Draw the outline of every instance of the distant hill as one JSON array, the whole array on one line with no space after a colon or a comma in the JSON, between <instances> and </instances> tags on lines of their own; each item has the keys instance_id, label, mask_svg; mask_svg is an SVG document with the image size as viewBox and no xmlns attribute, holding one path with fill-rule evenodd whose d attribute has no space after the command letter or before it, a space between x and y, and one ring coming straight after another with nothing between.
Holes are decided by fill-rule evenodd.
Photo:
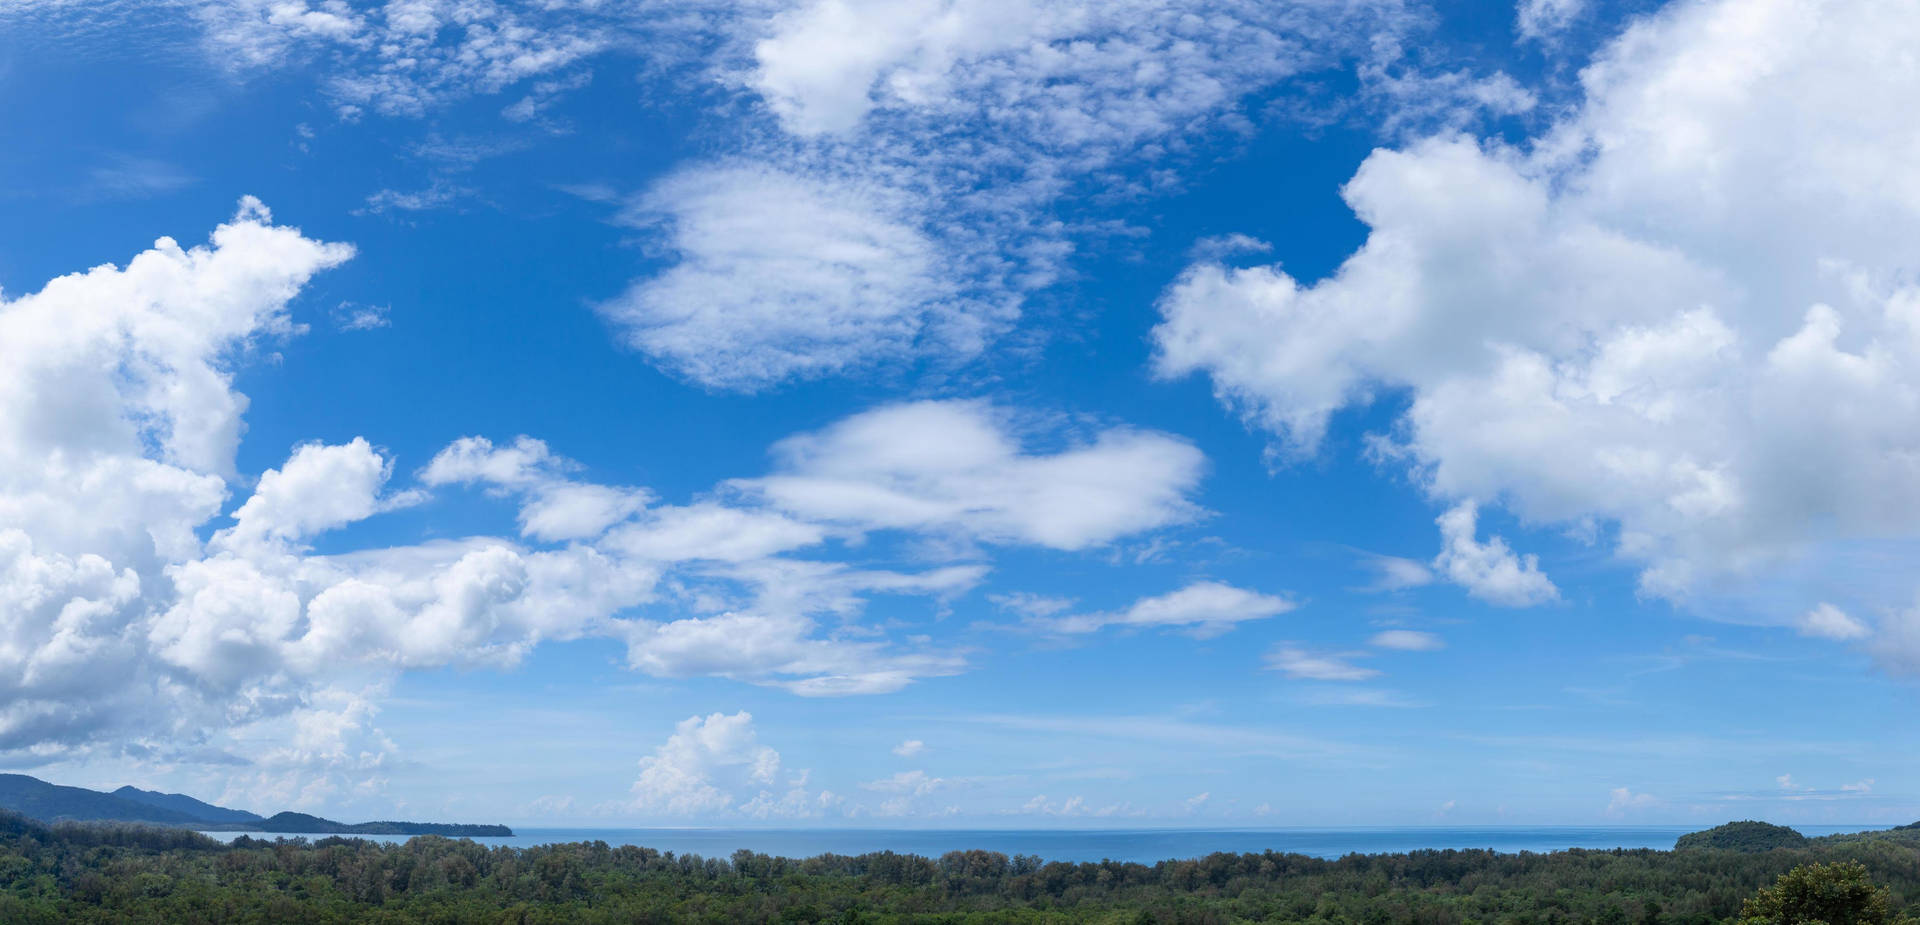
<instances>
[{"instance_id":1,"label":"distant hill","mask_svg":"<svg viewBox=\"0 0 1920 925\"><path fill-rule=\"evenodd\" d=\"M449 837L510 836L514 833L507 826L389 821L342 823L303 813L284 812L265 818L251 812L218 806L184 795L142 790L127 785L108 793L77 787L58 785L20 774L0 774L0 808L43 822L69 821L134 822L211 830L292 834L439 835Z\"/></svg>"},{"instance_id":2,"label":"distant hill","mask_svg":"<svg viewBox=\"0 0 1920 925\"><path fill-rule=\"evenodd\" d=\"M216 806L182 794L172 794L143 790L129 786L124 786L110 793L115 797L184 814L195 819L215 823L249 823L261 821L262 817L252 812Z\"/></svg>"},{"instance_id":3,"label":"distant hill","mask_svg":"<svg viewBox=\"0 0 1920 925\"><path fill-rule=\"evenodd\" d=\"M510 836L514 833L509 827L501 825L428 823L383 821L349 824L297 812L282 812L271 817L236 829L289 834L436 835L451 837Z\"/></svg>"},{"instance_id":4,"label":"distant hill","mask_svg":"<svg viewBox=\"0 0 1920 925\"><path fill-rule=\"evenodd\" d=\"M1736 821L1702 831L1683 835L1676 841L1675 850L1714 849L1753 852L1765 851L1786 847L1802 847L1809 841L1803 834L1791 828L1758 821Z\"/></svg>"},{"instance_id":5,"label":"distant hill","mask_svg":"<svg viewBox=\"0 0 1920 925\"><path fill-rule=\"evenodd\" d=\"M204 821L190 814L169 808L83 788L52 784L27 775L15 774L0 774L0 808L9 809L34 819L50 822L63 820L94 821L143 822L174 825L191 824Z\"/></svg>"}]
</instances>

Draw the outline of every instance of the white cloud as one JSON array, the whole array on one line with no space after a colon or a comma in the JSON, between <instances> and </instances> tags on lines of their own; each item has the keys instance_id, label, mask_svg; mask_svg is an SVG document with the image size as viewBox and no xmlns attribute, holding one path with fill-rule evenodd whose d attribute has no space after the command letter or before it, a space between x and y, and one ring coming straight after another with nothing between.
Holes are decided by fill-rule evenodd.
<instances>
[{"instance_id":1,"label":"white cloud","mask_svg":"<svg viewBox=\"0 0 1920 925\"><path fill-rule=\"evenodd\" d=\"M1910 361L1920 307L1913 252L1896 244L1920 234L1920 188L1904 165L1920 115L1903 101L1920 92L1920 75L1900 63L1920 31L1920 17L1865 0L1820 4L1716 0L1672 4L1636 22L1581 75L1586 100L1523 149L1449 134L1369 156L1344 191L1370 239L1327 279L1305 285L1273 266L1238 269L1202 260L1165 293L1157 339L1161 374L1208 373L1220 397L1297 454L1316 450L1331 413L1388 394L1405 395L1408 409L1391 436L1375 442L1382 458L1405 461L1436 502L1500 502L1529 523L1599 526L1620 558L1639 566L1643 591L1677 600L1764 580L1783 563L1806 562L1813 572L1845 569L1841 544L1907 541L1920 529L1918 363ZM1541 598L1548 585L1520 567L1520 599ZM1781 624L1815 603L1775 594Z\"/></svg>"},{"instance_id":2,"label":"white cloud","mask_svg":"<svg viewBox=\"0 0 1920 925\"><path fill-rule=\"evenodd\" d=\"M280 469L271 469L262 474L251 497L232 515L236 525L215 537L215 547L239 547L272 541L293 542L364 519L387 507L413 499L382 499L379 495L389 476L391 464L360 437L347 444L336 446L311 444L299 447Z\"/></svg>"},{"instance_id":3,"label":"white cloud","mask_svg":"<svg viewBox=\"0 0 1920 925\"><path fill-rule=\"evenodd\" d=\"M529 5L480 0L399 0L361 11L339 0L209 0L191 4L203 25L212 57L220 64L240 71L282 65L317 55L330 64L327 92L342 113L350 116L367 107L389 114L416 115L466 95L495 93L531 78L565 71L609 46L606 19L591 15L593 4L558 3Z\"/></svg>"},{"instance_id":4,"label":"white cloud","mask_svg":"<svg viewBox=\"0 0 1920 925\"><path fill-rule=\"evenodd\" d=\"M926 748L924 741L916 739L909 739L903 741L891 750L894 755L907 758L915 757L923 753Z\"/></svg>"},{"instance_id":5,"label":"white cloud","mask_svg":"<svg viewBox=\"0 0 1920 925\"><path fill-rule=\"evenodd\" d=\"M127 264L54 280L41 291L0 304L0 555L0 755L76 762L119 753L196 766L231 798L255 805L389 809L382 794L398 748L380 728L379 706L403 671L514 665L548 642L592 638L625 643L629 668L665 678L718 677L814 696L879 694L966 670L972 651L925 635L908 604L940 613L985 579L989 553L1014 544L1081 551L1193 520L1204 457L1175 436L1017 413L975 402L922 402L881 407L778 444L766 477L723 483L683 504L659 504L644 487L604 484L538 439L457 438L429 460L398 461L366 438L299 445L253 480L234 466L247 400L231 387L240 364L299 332L288 307L312 274L349 258L351 250L272 225L264 207L249 199L207 247L186 249L167 239ZM635 811L770 819L820 814L839 800L789 780L756 780L759 751L742 716L695 718L646 762ZM460 487L517 512L517 534L400 541L373 519L404 505L450 503ZM1130 623L1211 628L1285 608L1285 600L1204 584L1130 609ZM1313 748L1272 736L1246 748ZM902 547L925 565L898 568Z\"/></svg>"},{"instance_id":6,"label":"white cloud","mask_svg":"<svg viewBox=\"0 0 1920 925\"><path fill-rule=\"evenodd\" d=\"M1102 431L1089 442L1048 454L1024 452L1005 414L975 401L925 401L890 406L857 415L819 432L789 438L775 447L775 474L732 484L793 516L869 529L941 530L993 543L1029 543L1068 551L1101 545L1128 535L1193 520L1201 511L1187 498L1200 478L1205 457L1189 443L1165 434L1116 428Z\"/></svg>"},{"instance_id":7,"label":"white cloud","mask_svg":"<svg viewBox=\"0 0 1920 925\"><path fill-rule=\"evenodd\" d=\"M923 770L916 770L897 772L889 777L860 784L863 789L912 797L928 795L948 783L944 779L930 776Z\"/></svg>"},{"instance_id":8,"label":"white cloud","mask_svg":"<svg viewBox=\"0 0 1920 925\"><path fill-rule=\"evenodd\" d=\"M962 288L898 195L869 184L808 178L776 168L740 164L688 169L659 182L629 213L629 222L659 227L675 263L601 307L630 344L670 371L708 386L752 390L793 378L811 378L911 354L932 343L962 357L982 346L979 325L990 324L995 309L966 301Z\"/></svg>"},{"instance_id":9,"label":"white cloud","mask_svg":"<svg viewBox=\"0 0 1920 925\"><path fill-rule=\"evenodd\" d=\"M391 310L389 306L367 305L348 302L343 302L334 309L331 315L336 326L342 331L361 331L374 330L391 326Z\"/></svg>"},{"instance_id":10,"label":"white cloud","mask_svg":"<svg viewBox=\"0 0 1920 925\"><path fill-rule=\"evenodd\" d=\"M978 121L989 131L1053 147L1112 149L1176 133L1196 120L1228 113L1252 90L1328 64L1355 48L1362 36L1400 26L1401 6L1390 2L1304 7L1251 3L1199 4L1134 1L1034 5L985 0L906 0L808 0L772 14L751 46L750 81L791 132L804 136L847 132L857 127L924 119L941 122Z\"/></svg>"},{"instance_id":11,"label":"white cloud","mask_svg":"<svg viewBox=\"0 0 1920 925\"><path fill-rule=\"evenodd\" d=\"M1495 536L1482 543L1476 540L1477 506L1466 500L1446 512L1437 521L1441 528L1442 550L1434 561L1434 568L1450 581L1463 587L1473 596L1501 606L1520 607L1537 605L1559 599L1558 590L1538 567L1537 556L1515 554L1501 537Z\"/></svg>"},{"instance_id":12,"label":"white cloud","mask_svg":"<svg viewBox=\"0 0 1920 925\"><path fill-rule=\"evenodd\" d=\"M0 301L0 570L7 623L8 697L0 716L0 749L80 747L90 740L193 721L203 715L192 692L176 693L142 642L153 603L167 599L170 569L202 554L197 530L216 515L228 491L247 398L231 390L232 366L260 341L293 333L286 305L313 274L347 260L352 248L307 239L294 229L273 226L265 206L247 197L233 220L215 229L210 245L186 248L165 237L121 268L110 265L52 280L39 292ZM298 466L283 480L276 478L244 523L290 537L354 514L352 497L343 509L299 487Z\"/></svg>"},{"instance_id":13,"label":"white cloud","mask_svg":"<svg viewBox=\"0 0 1920 925\"><path fill-rule=\"evenodd\" d=\"M442 208L460 200L477 195L475 190L437 180L425 188L409 191L384 188L366 196L363 209L356 210L355 214L381 214L393 211L412 212L424 211Z\"/></svg>"},{"instance_id":14,"label":"white cloud","mask_svg":"<svg viewBox=\"0 0 1920 925\"><path fill-rule=\"evenodd\" d=\"M1411 72L1397 73L1382 63L1371 63L1360 68L1364 86L1369 93L1390 101L1376 130L1386 136L1399 136L1415 132L1454 131L1484 122L1489 115L1498 117L1519 115L1533 110L1538 102L1534 94L1504 72L1482 77L1466 69L1436 73Z\"/></svg>"},{"instance_id":15,"label":"white cloud","mask_svg":"<svg viewBox=\"0 0 1920 925\"><path fill-rule=\"evenodd\" d=\"M667 562L710 560L726 562L756 561L823 542L829 533L822 525L796 520L777 513L743 509L705 501L692 505L655 508L640 522L620 528L607 537L606 544L638 558Z\"/></svg>"},{"instance_id":16,"label":"white cloud","mask_svg":"<svg viewBox=\"0 0 1920 925\"><path fill-rule=\"evenodd\" d=\"M1426 632L1407 630L1387 630L1376 634L1369 639L1368 644L1375 647L1403 651L1434 651L1445 647L1445 642L1437 635Z\"/></svg>"},{"instance_id":17,"label":"white cloud","mask_svg":"<svg viewBox=\"0 0 1920 925\"><path fill-rule=\"evenodd\" d=\"M1628 813L1662 805L1662 801L1650 794L1633 792L1629 788L1621 787L1612 789L1609 793L1609 801L1604 811L1606 815L1618 817Z\"/></svg>"},{"instance_id":18,"label":"white cloud","mask_svg":"<svg viewBox=\"0 0 1920 925\"><path fill-rule=\"evenodd\" d=\"M775 749L759 743L751 714L743 711L730 715L719 713L690 717L678 723L672 735L639 763L640 773L632 787L633 798L628 808L640 813L659 816L688 816L725 814L743 809L750 800L778 785L782 759Z\"/></svg>"},{"instance_id":19,"label":"white cloud","mask_svg":"<svg viewBox=\"0 0 1920 925\"><path fill-rule=\"evenodd\" d=\"M1092 633L1107 627L1179 627L1200 638L1216 636L1231 630L1239 622L1269 618L1292 610L1298 605L1287 598L1255 592L1212 581L1198 581L1174 592L1140 599L1123 611L1056 617L1029 618L1029 622L1049 632L1068 634Z\"/></svg>"},{"instance_id":20,"label":"white cloud","mask_svg":"<svg viewBox=\"0 0 1920 925\"><path fill-rule=\"evenodd\" d=\"M1566 29L1586 10L1587 0L1519 0L1516 10L1516 31L1522 38L1537 40L1549 39Z\"/></svg>"},{"instance_id":21,"label":"white cloud","mask_svg":"<svg viewBox=\"0 0 1920 925\"><path fill-rule=\"evenodd\" d=\"M1364 590L1375 592L1389 592L1424 586L1432 583L1435 577L1428 566L1418 561L1400 557L1380 555L1369 555L1364 562L1377 573L1376 580Z\"/></svg>"},{"instance_id":22,"label":"white cloud","mask_svg":"<svg viewBox=\"0 0 1920 925\"><path fill-rule=\"evenodd\" d=\"M1385 48L1372 39L1412 24L1398 0L1306 5L1138 1L1029 4L983 0L801 0L716 15L718 53L704 64L723 84L756 94L774 119L742 129L741 155L690 168L651 189L626 216L658 225L672 263L605 307L629 340L667 370L710 386L743 389L925 358L948 366L969 358L1014 326L1029 295L1052 284L1066 269L1078 233L1055 220L1051 206L1090 182L1105 196L1151 193L1152 181L1121 181L1109 169L1119 163L1151 164L1188 156L1188 134L1246 122L1240 107L1258 90ZM1425 84L1400 95L1409 101L1470 96L1478 83L1441 92Z\"/></svg>"},{"instance_id":23,"label":"white cloud","mask_svg":"<svg viewBox=\"0 0 1920 925\"><path fill-rule=\"evenodd\" d=\"M466 483L518 506L521 539L481 536L315 554L316 539L426 498L422 490L393 487L395 462L365 439L298 446L218 519L243 479L233 464L246 400L230 388L234 369L264 341L296 333L286 307L313 273L347 259L351 251L272 224L264 207L249 199L207 247L187 249L165 239L126 265L55 279L40 292L0 302L0 588L0 669L0 754L84 758L92 749L141 748L147 736L206 744L165 752L228 763L245 751L257 768L231 786L288 800L368 800L390 748L375 724L377 701L397 671L421 667L512 665L544 641L596 636L627 642L632 667L666 677L719 676L820 696L885 692L964 669L967 651L861 621L870 597L924 596L943 604L978 585L988 571L974 548L915 573L782 556L838 538L852 561L867 531L886 528L1076 548L1190 518L1199 453L1174 438L1114 430L1053 456L1022 453L981 405L928 405L856 418L783 449L781 475L805 474L839 490L924 498L924 512L898 524L785 513L767 505L774 496L808 508L808 494L749 483L685 505L652 506L649 491L583 480L582 467L526 436L499 446L479 436L456 440L418 471L419 484L437 489ZM888 446L857 436L878 422L911 422L928 409L990 438L959 468L916 461L906 442L870 465L834 454ZM1094 512L1014 510L1040 493L1072 488ZM772 790L746 814L788 813L788 793ZM635 612L647 603L677 610L655 620ZM255 745L289 741L308 743L276 752Z\"/></svg>"},{"instance_id":24,"label":"white cloud","mask_svg":"<svg viewBox=\"0 0 1920 925\"><path fill-rule=\"evenodd\" d=\"M926 0L886 3L857 0L820 0L784 10L771 20L771 35L755 44L753 83L791 131L804 135L845 131L858 125L874 105L873 92L896 91L907 100L929 101L929 95L948 91L948 72L991 54L1013 51L1074 27L1086 11L1072 6L1044 7L1004 3ZM880 88L882 74L889 78Z\"/></svg>"},{"instance_id":25,"label":"white cloud","mask_svg":"<svg viewBox=\"0 0 1920 925\"><path fill-rule=\"evenodd\" d=\"M640 200L661 231L669 263L604 306L626 338L667 371L713 387L748 390L885 363L964 361L1014 326L1028 297L1060 278L1085 230L1059 220L1054 204L1095 188L1103 196L1142 196L1168 185L1173 172L1158 169L1124 180L1116 164L1155 166L1195 158L1194 138L1246 130L1265 91L1300 81L1261 117L1298 109L1318 125L1337 104L1325 98L1326 74L1359 62L1369 106L1464 125L1467 113L1519 111L1532 101L1509 78L1457 72L1424 75L1404 63L1399 36L1424 30L1430 19L1404 0L1277 4L1251 0L1076 0L1043 4L984 0L678 0L662 8L581 0L404 0L369 6L333 0L179 0L201 28L212 60L239 75L274 67L315 72L340 117L421 116L473 95L517 94L502 115L515 122L539 118L559 95L586 84L597 61L614 54L638 56L654 93L727 97L712 133L723 154L660 183ZM422 188L381 189L366 200L369 211L435 209L474 192L437 176ZM141 5L111 2L94 15L110 20Z\"/></svg>"},{"instance_id":26,"label":"white cloud","mask_svg":"<svg viewBox=\"0 0 1920 925\"><path fill-rule=\"evenodd\" d=\"M546 541L594 538L644 508L653 496L644 489L603 485L573 480L566 475L580 467L572 461L553 454L542 441L521 435L511 446L497 448L483 437L464 437L438 453L421 474L422 483L432 486L467 483L489 485L495 490L520 494L522 501L519 516L522 536Z\"/></svg>"},{"instance_id":27,"label":"white cloud","mask_svg":"<svg viewBox=\"0 0 1920 925\"><path fill-rule=\"evenodd\" d=\"M1281 671L1290 678L1323 681L1363 681L1379 676L1382 672L1354 664L1348 660L1353 653L1315 653L1294 645L1281 644L1266 655L1266 668Z\"/></svg>"},{"instance_id":28,"label":"white cloud","mask_svg":"<svg viewBox=\"0 0 1920 925\"><path fill-rule=\"evenodd\" d=\"M1073 598L1038 594L1030 592L1012 592L989 595L989 601L998 607L1032 620L1042 620L1070 610L1077 603Z\"/></svg>"},{"instance_id":29,"label":"white cloud","mask_svg":"<svg viewBox=\"0 0 1920 925\"><path fill-rule=\"evenodd\" d=\"M1823 602L1802 615L1797 621L1796 626L1801 635L1842 641L1860 639L1871 635L1872 631L1867 625L1831 604Z\"/></svg>"},{"instance_id":30,"label":"white cloud","mask_svg":"<svg viewBox=\"0 0 1920 925\"><path fill-rule=\"evenodd\" d=\"M662 677L716 676L781 687L804 696L836 696L893 692L920 678L957 674L966 664L961 654L943 651L899 652L882 642L836 636L820 637L813 619L787 614L728 613L711 617L691 617L659 623L628 622L629 666Z\"/></svg>"}]
</instances>

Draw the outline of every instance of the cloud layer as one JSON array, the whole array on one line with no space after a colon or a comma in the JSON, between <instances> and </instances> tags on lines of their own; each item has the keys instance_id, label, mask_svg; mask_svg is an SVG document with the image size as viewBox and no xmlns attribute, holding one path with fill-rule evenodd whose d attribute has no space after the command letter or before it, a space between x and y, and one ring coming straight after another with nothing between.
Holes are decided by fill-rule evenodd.
<instances>
[{"instance_id":1,"label":"cloud layer","mask_svg":"<svg viewBox=\"0 0 1920 925\"><path fill-rule=\"evenodd\" d=\"M1328 278L1308 284L1273 267L1197 262L1162 296L1157 366L1163 376L1208 375L1221 400L1273 435L1280 453L1314 453L1335 413L1391 393L1408 403L1393 432L1375 439L1378 457L1405 463L1432 497L1449 507L1436 571L1494 603L1533 604L1556 596L1535 563L1497 540L1474 540L1475 506L1501 505L1525 520L1598 536L1639 570L1642 592L1685 602L1765 581L1770 570L1800 563L1844 586L1844 544L1910 541L1920 530L1917 325L1920 297L1910 239L1920 232L1920 189L1905 166L1920 122L1904 100L1920 90L1905 50L1920 33L1920 16L1872 1L1808 3L1678 2L1633 25L1582 73L1585 102L1520 148L1448 133L1370 155L1344 190L1347 201L1371 229L1367 242ZM1527 4L1525 21L1542 30L1579 9L1579 4ZM1781 599L1785 611L1762 617L1783 624L1817 601Z\"/></svg>"},{"instance_id":2,"label":"cloud layer","mask_svg":"<svg viewBox=\"0 0 1920 925\"><path fill-rule=\"evenodd\" d=\"M128 263L61 278L0 307L0 647L8 681L0 682L0 754L37 761L130 749L230 762L236 750L257 756L246 787L285 795L293 775L322 794L364 784L392 747L373 725L379 699L397 672L418 667L514 665L541 642L598 636L624 645L631 668L662 677L716 676L818 696L878 693L965 669L965 652L918 637L904 640L861 619L871 598L949 600L974 588L989 571L990 550L1014 545L1083 550L1192 520L1203 457L1187 442L1118 426L1064 430L1057 421L975 401L927 401L880 407L776 445L768 475L719 484L710 495L674 506L641 486L600 484L537 438L458 437L411 476L369 439L297 445L283 463L250 480L234 469L247 398L232 389L233 370L257 350L298 334L288 307L311 276L350 258L353 250L274 225L264 206L249 198L207 245L187 249L166 238ZM353 548L355 525L467 489L515 510L519 533ZM927 542L920 567L905 570L861 561L889 538ZM724 753L729 719L688 730L690 754Z\"/></svg>"}]
</instances>

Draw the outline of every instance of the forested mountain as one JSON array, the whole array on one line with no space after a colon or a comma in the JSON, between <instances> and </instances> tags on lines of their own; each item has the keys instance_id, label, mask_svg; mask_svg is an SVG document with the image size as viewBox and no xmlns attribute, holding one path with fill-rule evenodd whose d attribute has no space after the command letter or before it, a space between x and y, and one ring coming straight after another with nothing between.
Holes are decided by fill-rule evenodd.
<instances>
[{"instance_id":1,"label":"forested mountain","mask_svg":"<svg viewBox=\"0 0 1920 925\"><path fill-rule=\"evenodd\" d=\"M110 793L54 784L22 774L0 774L0 808L43 822L132 822L213 830L306 834L435 835L455 837L512 836L507 826L389 821L343 823L301 813L283 812L267 818L251 812L218 806L185 795L163 793L124 786Z\"/></svg>"},{"instance_id":2,"label":"forested mountain","mask_svg":"<svg viewBox=\"0 0 1920 925\"><path fill-rule=\"evenodd\" d=\"M0 807L42 821L73 820L139 822L162 824L190 824L206 820L179 810L84 788L52 784L27 775L15 774L0 774Z\"/></svg>"},{"instance_id":3,"label":"forested mountain","mask_svg":"<svg viewBox=\"0 0 1920 925\"><path fill-rule=\"evenodd\" d=\"M181 813L198 820L217 823L241 823L258 822L263 818L255 813L218 806L181 794L173 794L143 790L129 786L123 786L110 794L116 797Z\"/></svg>"}]
</instances>

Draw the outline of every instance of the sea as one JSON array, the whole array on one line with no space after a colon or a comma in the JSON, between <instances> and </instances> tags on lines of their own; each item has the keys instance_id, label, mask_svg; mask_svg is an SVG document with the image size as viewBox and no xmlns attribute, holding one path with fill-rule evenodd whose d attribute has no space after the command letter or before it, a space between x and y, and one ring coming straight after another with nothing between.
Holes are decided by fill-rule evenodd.
<instances>
[{"instance_id":1,"label":"sea","mask_svg":"<svg viewBox=\"0 0 1920 925\"><path fill-rule=\"evenodd\" d=\"M1035 855L1049 861L1082 862L1108 860L1145 863L1199 857L1215 852L1256 853L1270 850L1330 858L1356 854L1398 853L1424 849L1486 849L1508 853L1585 849L1671 849L1679 836L1706 826L1507 826L1461 827L1419 827L1268 828L1264 829L890 829L868 828L800 829L703 828L515 828L515 836L473 838L481 844L523 847L558 843L603 841L610 845L637 845L665 852L725 858L740 849L796 859L828 853L848 855L885 851L935 857L953 850L983 849L1011 855ZM1886 826L1804 825L1794 827L1809 837L1882 829ZM405 841L406 836L354 836L388 842ZM242 833L208 832L210 836L227 842ZM320 839L326 835L286 835L273 837Z\"/></svg>"}]
</instances>

